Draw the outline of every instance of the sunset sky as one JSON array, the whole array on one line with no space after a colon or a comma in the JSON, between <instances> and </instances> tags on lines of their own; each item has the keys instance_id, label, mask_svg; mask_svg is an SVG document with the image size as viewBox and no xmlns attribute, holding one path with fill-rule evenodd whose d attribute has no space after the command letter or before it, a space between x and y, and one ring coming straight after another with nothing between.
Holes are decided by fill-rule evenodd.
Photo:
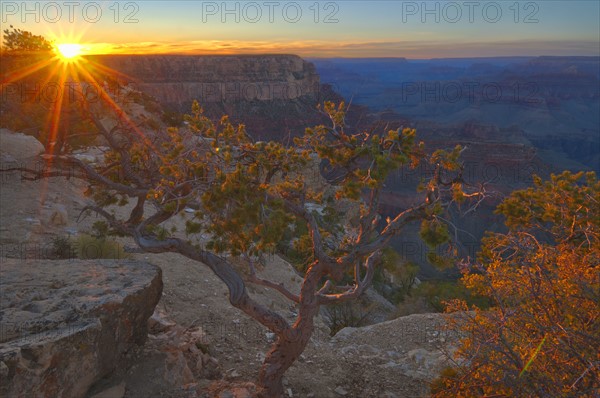
<instances>
[{"instance_id":1,"label":"sunset sky","mask_svg":"<svg viewBox=\"0 0 600 398\"><path fill-rule=\"evenodd\" d=\"M290 53L315 57L399 57L416 58L533 55L600 55L600 2L594 1L455 1L337 1L333 2L299 1L216 2L196 1L97 1L17 2L1 1L3 30L10 25L52 38L57 42L82 42L87 53L188 53L211 54L234 53Z\"/></svg>"}]
</instances>

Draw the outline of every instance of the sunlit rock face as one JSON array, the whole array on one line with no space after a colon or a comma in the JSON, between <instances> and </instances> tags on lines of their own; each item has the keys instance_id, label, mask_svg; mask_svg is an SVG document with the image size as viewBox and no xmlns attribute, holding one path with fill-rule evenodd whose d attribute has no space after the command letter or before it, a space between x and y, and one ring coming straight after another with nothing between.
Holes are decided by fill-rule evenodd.
<instances>
[{"instance_id":1,"label":"sunlit rock face","mask_svg":"<svg viewBox=\"0 0 600 398\"><path fill-rule=\"evenodd\" d=\"M319 87L319 78L313 65L294 55L232 56L184 56L170 55L114 56L93 57L98 62L131 77L140 90L145 91L165 104L181 106L195 99L203 103L214 102L221 102L285 100L293 100L302 97L317 98Z\"/></svg>"},{"instance_id":2,"label":"sunlit rock face","mask_svg":"<svg viewBox=\"0 0 600 398\"><path fill-rule=\"evenodd\" d=\"M209 116L219 118L226 113L235 122L244 123L251 135L258 139L277 138L283 135L301 135L306 127L323 122L316 105L323 99L318 75L313 64L295 55L246 55L224 56L168 55L104 55L87 58L117 72L113 76L128 83L135 88L153 97L168 109L189 113L192 100L197 100Z\"/></svg>"},{"instance_id":3,"label":"sunlit rock face","mask_svg":"<svg viewBox=\"0 0 600 398\"><path fill-rule=\"evenodd\" d=\"M4 286L0 290L0 368L2 372L0 379L0 396L21 397L83 397L91 385L114 369L123 353L127 352L134 344L142 344L147 336L147 320L152 314L162 292L162 274L160 269L150 264L132 261L102 260L26 261L15 259L5 259L0 266L0 278Z\"/></svg>"}]
</instances>

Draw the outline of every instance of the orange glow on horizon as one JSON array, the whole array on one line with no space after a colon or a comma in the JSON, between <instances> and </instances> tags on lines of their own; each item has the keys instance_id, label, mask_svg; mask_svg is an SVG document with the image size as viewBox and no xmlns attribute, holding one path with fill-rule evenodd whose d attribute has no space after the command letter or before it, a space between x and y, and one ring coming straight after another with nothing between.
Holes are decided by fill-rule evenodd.
<instances>
[{"instance_id":1,"label":"orange glow on horizon","mask_svg":"<svg viewBox=\"0 0 600 398\"><path fill-rule=\"evenodd\" d=\"M571 41L551 42L543 40L509 41L498 40L494 41L477 41L476 39L458 42L443 38L438 40L409 40L387 41L350 40L340 41L318 40L289 40L275 41L253 40L194 40L173 42L161 41L133 42L89 42L85 44L85 55L209 55L251 55L274 54L293 54L303 57L343 57L348 58L375 57L400 57L410 59L453 58L460 57L469 58L475 54L479 57L512 56L536 56L551 53L556 46L560 46L562 52L568 52L576 43ZM514 48L510 53L506 53L506 48ZM593 43L583 43L587 46L593 47Z\"/></svg>"}]
</instances>

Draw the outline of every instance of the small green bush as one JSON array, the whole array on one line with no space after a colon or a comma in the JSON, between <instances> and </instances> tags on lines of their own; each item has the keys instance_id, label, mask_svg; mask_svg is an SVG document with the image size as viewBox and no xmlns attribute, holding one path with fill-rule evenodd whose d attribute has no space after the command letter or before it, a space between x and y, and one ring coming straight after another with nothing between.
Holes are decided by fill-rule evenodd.
<instances>
[{"instance_id":1,"label":"small green bush","mask_svg":"<svg viewBox=\"0 0 600 398\"><path fill-rule=\"evenodd\" d=\"M52 239L52 253L56 258L61 259L70 259L75 257L75 249L71 241L68 237L64 236L58 236Z\"/></svg>"},{"instance_id":2,"label":"small green bush","mask_svg":"<svg viewBox=\"0 0 600 398\"><path fill-rule=\"evenodd\" d=\"M85 234L83 234L78 236L75 242L75 250L78 258L83 259L120 259L129 258L129 254L125 252L123 245L114 240L106 238L100 238Z\"/></svg>"}]
</instances>

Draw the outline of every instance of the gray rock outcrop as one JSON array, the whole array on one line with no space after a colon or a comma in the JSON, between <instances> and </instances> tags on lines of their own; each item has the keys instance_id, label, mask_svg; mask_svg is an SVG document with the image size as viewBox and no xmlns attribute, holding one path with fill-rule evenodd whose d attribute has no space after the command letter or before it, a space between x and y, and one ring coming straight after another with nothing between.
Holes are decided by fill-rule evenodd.
<instances>
[{"instance_id":1,"label":"gray rock outcrop","mask_svg":"<svg viewBox=\"0 0 600 398\"><path fill-rule=\"evenodd\" d=\"M144 343L147 336L147 322L161 296L163 283L161 269L144 262L105 260L81 261L54 261L46 260L31 262L6 259L0 265L0 368L4 371L0 383L0 396L19 397L83 397L93 383L112 371L123 354L135 345Z\"/></svg>"},{"instance_id":2,"label":"gray rock outcrop","mask_svg":"<svg viewBox=\"0 0 600 398\"><path fill-rule=\"evenodd\" d=\"M428 395L430 382L437 377L442 369L452 365L452 356L458 344L459 336L446 325L451 314L430 313L432 314L415 314L368 326L356 328L349 327L341 330L330 340L330 348L339 355L338 360L344 370L352 369L357 373L349 380L338 375L337 380L346 380L349 385L342 385L344 389L351 390L365 397L408 396L408 391L419 391L419 397Z\"/></svg>"},{"instance_id":3,"label":"gray rock outcrop","mask_svg":"<svg viewBox=\"0 0 600 398\"><path fill-rule=\"evenodd\" d=\"M44 146L33 136L17 133L7 129L0 129L0 159L2 162L4 167L15 167L17 162L34 157L44 152Z\"/></svg>"}]
</instances>

